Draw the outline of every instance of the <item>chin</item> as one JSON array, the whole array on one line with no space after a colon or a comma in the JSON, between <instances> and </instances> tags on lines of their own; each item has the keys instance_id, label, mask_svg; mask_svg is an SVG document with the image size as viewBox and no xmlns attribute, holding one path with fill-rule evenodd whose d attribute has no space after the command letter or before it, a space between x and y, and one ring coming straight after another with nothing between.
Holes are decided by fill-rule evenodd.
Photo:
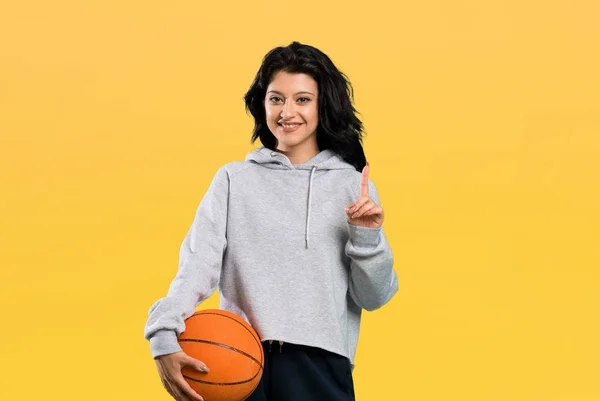
<instances>
[{"instance_id":1,"label":"chin","mask_svg":"<svg viewBox=\"0 0 600 401\"><path fill-rule=\"evenodd\" d=\"M293 141L279 140L278 138L277 143L278 148L289 149L299 145L301 143L297 141Z\"/></svg>"},{"instance_id":2,"label":"chin","mask_svg":"<svg viewBox=\"0 0 600 401\"><path fill-rule=\"evenodd\" d=\"M306 136L305 132L300 132L286 133L276 129L275 132L271 128L271 132L276 139L277 147L284 149L291 149L296 147L301 146L305 143L311 140L311 135Z\"/></svg>"}]
</instances>

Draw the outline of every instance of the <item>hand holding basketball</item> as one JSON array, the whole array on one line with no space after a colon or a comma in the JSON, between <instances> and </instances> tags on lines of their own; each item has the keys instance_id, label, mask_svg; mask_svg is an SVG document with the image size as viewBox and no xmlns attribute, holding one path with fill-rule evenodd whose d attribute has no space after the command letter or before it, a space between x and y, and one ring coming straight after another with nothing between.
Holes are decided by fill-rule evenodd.
<instances>
[{"instance_id":1,"label":"hand holding basketball","mask_svg":"<svg viewBox=\"0 0 600 401\"><path fill-rule=\"evenodd\" d=\"M176 353L170 358L165 358L164 367L167 386L171 387L178 401L242 401L247 399L256 388L261 378L264 367L264 353L260 338L252 326L240 316L229 311L216 309L204 309L196 312L185 320L185 330L176 338L183 353ZM210 371L203 371L204 362L210 367Z\"/></svg>"},{"instance_id":2,"label":"hand holding basketball","mask_svg":"<svg viewBox=\"0 0 600 401\"><path fill-rule=\"evenodd\" d=\"M160 356L155 359L161 380L163 385L169 394L177 401L205 401L196 391L195 392L184 378L181 370L184 366L188 366L202 372L208 372L208 369L204 363L187 355L183 352L176 353Z\"/></svg>"},{"instance_id":3,"label":"hand holding basketball","mask_svg":"<svg viewBox=\"0 0 600 401\"><path fill-rule=\"evenodd\" d=\"M360 185L360 196L357 201L350 205L346 206L345 210L348 222L353 225L362 227L373 228L378 228L382 226L384 218L384 212L382 207L376 204L374 200L369 197L369 187L368 176L370 169L368 162L364 168L363 167Z\"/></svg>"}]
</instances>

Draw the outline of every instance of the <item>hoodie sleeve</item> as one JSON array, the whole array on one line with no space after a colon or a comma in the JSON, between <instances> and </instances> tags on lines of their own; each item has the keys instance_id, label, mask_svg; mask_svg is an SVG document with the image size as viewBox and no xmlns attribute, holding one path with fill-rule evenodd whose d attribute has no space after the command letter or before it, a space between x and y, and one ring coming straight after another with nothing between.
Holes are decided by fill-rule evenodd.
<instances>
[{"instance_id":1,"label":"hoodie sleeve","mask_svg":"<svg viewBox=\"0 0 600 401\"><path fill-rule=\"evenodd\" d=\"M178 270L165 297L159 299L150 306L143 336L150 342L151 353L154 358L163 355L181 351L177 338L185 329L185 320L192 315L199 304L214 293L219 283L223 257L226 246L226 230L229 189L229 178L225 169L221 168L216 173L196 211L194 219L180 247Z\"/></svg>"},{"instance_id":2,"label":"hoodie sleeve","mask_svg":"<svg viewBox=\"0 0 600 401\"><path fill-rule=\"evenodd\" d=\"M371 311L379 308L386 304L398 290L398 278L393 266L393 254L382 227L376 229L356 226L348 223L349 237L345 249L346 256L350 257L350 273L349 290L351 296L358 306L366 310ZM377 204L381 205L375 185L369 179L369 193L371 197Z\"/></svg>"}]
</instances>

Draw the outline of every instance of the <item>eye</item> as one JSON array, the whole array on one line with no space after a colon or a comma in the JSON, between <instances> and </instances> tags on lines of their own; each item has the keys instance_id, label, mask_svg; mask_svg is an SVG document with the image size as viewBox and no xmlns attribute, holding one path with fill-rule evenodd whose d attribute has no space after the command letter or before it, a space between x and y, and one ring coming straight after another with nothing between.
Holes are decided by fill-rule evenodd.
<instances>
[{"instance_id":1,"label":"eye","mask_svg":"<svg viewBox=\"0 0 600 401\"><path fill-rule=\"evenodd\" d=\"M280 97L276 96L273 96L268 99L272 102L270 103L279 103L282 99Z\"/></svg>"},{"instance_id":2,"label":"eye","mask_svg":"<svg viewBox=\"0 0 600 401\"><path fill-rule=\"evenodd\" d=\"M302 102L300 103L305 103L311 101L311 99L306 97L301 97L303 98L299 98L298 101Z\"/></svg>"}]
</instances>

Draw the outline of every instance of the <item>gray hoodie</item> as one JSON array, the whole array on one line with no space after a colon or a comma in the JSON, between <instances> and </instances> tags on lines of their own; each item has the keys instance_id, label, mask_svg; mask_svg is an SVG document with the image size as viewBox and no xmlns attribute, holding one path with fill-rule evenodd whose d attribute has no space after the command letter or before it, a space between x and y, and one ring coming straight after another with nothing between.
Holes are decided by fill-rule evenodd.
<instances>
[{"instance_id":1,"label":"gray hoodie","mask_svg":"<svg viewBox=\"0 0 600 401\"><path fill-rule=\"evenodd\" d=\"M344 207L359 199L361 173L331 150L324 150L303 165L292 165L286 155L261 147L248 153L245 161L231 162L218 169L196 211L194 219L180 249L178 271L165 297L158 299L150 308L143 336L149 340L152 357L181 351L176 338L185 328L184 320L193 314L197 306L219 289L220 308L238 314L252 325L263 341L274 340L318 347L345 356L354 364L362 309L374 310L386 304L398 290L398 279L393 267L393 256L382 227L375 229L353 226L347 222ZM369 179L369 196L381 205L374 183Z\"/></svg>"}]
</instances>

